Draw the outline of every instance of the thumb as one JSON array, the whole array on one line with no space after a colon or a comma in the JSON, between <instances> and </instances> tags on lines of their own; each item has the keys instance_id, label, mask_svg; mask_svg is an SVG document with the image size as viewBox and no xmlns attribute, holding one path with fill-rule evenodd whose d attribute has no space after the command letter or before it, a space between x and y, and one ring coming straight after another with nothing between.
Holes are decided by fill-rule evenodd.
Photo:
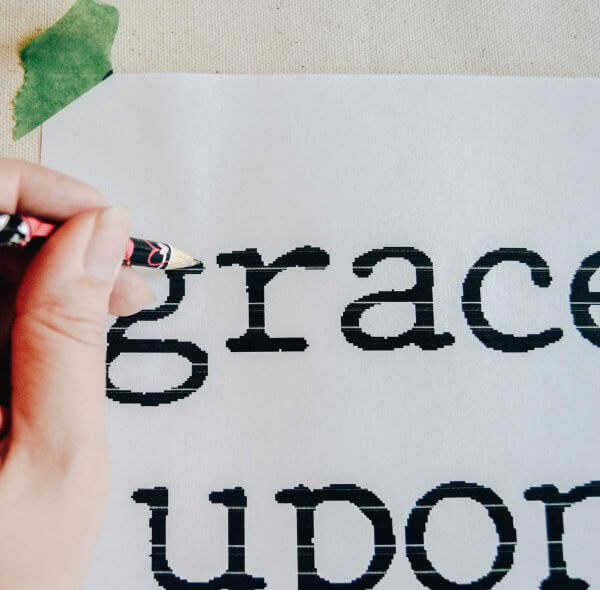
<instances>
[{"instance_id":1,"label":"thumb","mask_svg":"<svg viewBox=\"0 0 600 590\"><path fill-rule=\"evenodd\" d=\"M18 294L12 336L12 391L10 445L23 444L36 455L66 459L81 448L105 444L105 385L106 329L109 297L118 273L129 235L130 221L128 211L116 207L84 212L73 217L63 224L47 242L33 260L25 275Z\"/></svg>"}]
</instances>

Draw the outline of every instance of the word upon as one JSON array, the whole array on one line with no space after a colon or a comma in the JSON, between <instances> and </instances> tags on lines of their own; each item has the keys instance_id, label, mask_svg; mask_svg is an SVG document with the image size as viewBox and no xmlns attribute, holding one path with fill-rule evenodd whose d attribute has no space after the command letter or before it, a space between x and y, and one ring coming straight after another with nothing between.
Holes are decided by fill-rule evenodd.
<instances>
[{"instance_id":1,"label":"word upon","mask_svg":"<svg viewBox=\"0 0 600 590\"><path fill-rule=\"evenodd\" d=\"M432 590L490 590L512 569L517 537L512 515L502 499L490 488L474 483L454 481L439 485L422 496L411 510L405 525L405 551L413 573L422 585ZM297 531L297 558L298 590L367 590L375 587L386 575L394 559L397 549L391 514L384 503L371 491L352 484L330 486L313 490L303 485L280 491L274 497L279 504L290 504L296 509ZM248 504L244 490L238 487L210 493L209 502L224 505L228 512L228 552L227 569L223 574L205 582L189 582L179 577L172 571L167 558L166 522L169 500L167 487L156 487L149 489L139 489L133 493L133 501L150 507L151 551L151 567L155 581L166 590L255 590L267 588L265 579L247 574L245 563L245 511ZM445 578L430 560L425 543L425 536L429 515L434 506L448 498L463 498L477 502L484 507L495 528L498 539L494 561L489 571L474 581L459 583ZM316 508L326 502L347 502L355 506L371 523L373 532L373 554L365 573L350 582L332 582L320 576L315 565L314 516ZM548 575L540 584L540 590L584 590L590 586L586 581L569 577L563 551L564 513L567 508L588 498L600 496L600 481L592 481L562 494L554 484L528 488L524 493L526 500L543 502L545 509Z\"/></svg>"}]
</instances>

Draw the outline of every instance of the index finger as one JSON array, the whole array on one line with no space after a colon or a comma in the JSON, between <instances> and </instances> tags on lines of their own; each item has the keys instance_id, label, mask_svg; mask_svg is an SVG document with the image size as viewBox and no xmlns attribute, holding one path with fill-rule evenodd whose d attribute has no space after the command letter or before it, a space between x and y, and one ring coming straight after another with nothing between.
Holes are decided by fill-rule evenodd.
<instances>
[{"instance_id":1,"label":"index finger","mask_svg":"<svg viewBox=\"0 0 600 590\"><path fill-rule=\"evenodd\" d=\"M51 220L61 221L81 211L92 208L104 207L108 204L105 199L97 190L82 182L60 173L38 165L18 160L4 159L0 158L0 213L13 213L17 212L41 217Z\"/></svg>"}]
</instances>

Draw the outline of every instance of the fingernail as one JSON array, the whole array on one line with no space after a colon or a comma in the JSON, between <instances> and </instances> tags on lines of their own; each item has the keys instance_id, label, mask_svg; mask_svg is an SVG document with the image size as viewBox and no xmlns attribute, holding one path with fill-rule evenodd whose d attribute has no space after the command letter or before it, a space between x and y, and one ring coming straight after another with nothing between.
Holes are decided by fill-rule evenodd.
<instances>
[{"instance_id":1,"label":"fingernail","mask_svg":"<svg viewBox=\"0 0 600 590\"><path fill-rule=\"evenodd\" d=\"M122 263L131 223L131 216L129 210L119 207L112 207L101 210L97 215L94 228L84 257L84 269L94 278L101 281L109 281L116 279L116 274Z\"/></svg>"}]
</instances>

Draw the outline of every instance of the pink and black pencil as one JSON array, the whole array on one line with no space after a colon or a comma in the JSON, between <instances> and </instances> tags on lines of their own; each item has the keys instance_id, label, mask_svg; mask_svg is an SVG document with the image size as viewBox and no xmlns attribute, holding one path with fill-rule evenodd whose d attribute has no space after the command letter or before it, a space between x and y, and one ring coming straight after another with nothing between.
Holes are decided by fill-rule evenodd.
<instances>
[{"instance_id":1,"label":"pink and black pencil","mask_svg":"<svg viewBox=\"0 0 600 590\"><path fill-rule=\"evenodd\" d=\"M128 241L123 259L123 264L141 266L151 268L167 270L186 268L197 265L199 261L184 252L167 243L154 241L131 237ZM44 221L31 216L6 214L0 214L0 246L9 246L24 247L31 243L43 240L50 236L57 228L56 224Z\"/></svg>"}]
</instances>

